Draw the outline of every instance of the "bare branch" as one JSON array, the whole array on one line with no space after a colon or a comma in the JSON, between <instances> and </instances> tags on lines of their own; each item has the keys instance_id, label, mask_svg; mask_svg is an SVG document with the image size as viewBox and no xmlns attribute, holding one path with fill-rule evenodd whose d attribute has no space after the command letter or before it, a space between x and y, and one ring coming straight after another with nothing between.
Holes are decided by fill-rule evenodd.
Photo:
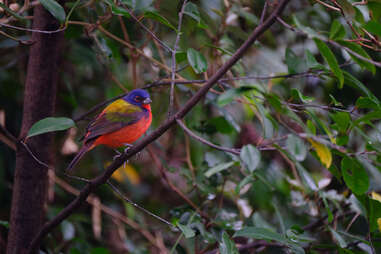
<instances>
[{"instance_id":1,"label":"bare branch","mask_svg":"<svg viewBox=\"0 0 381 254\"><path fill-rule=\"evenodd\" d=\"M175 79L176 69L176 53L180 38L181 34L182 20L187 0L184 0L181 10L178 15L179 17L177 34L174 46L172 51L171 76L171 80L170 97L169 106L168 117L170 117L174 111L174 88L175 82L174 84Z\"/></svg>"},{"instance_id":2,"label":"bare branch","mask_svg":"<svg viewBox=\"0 0 381 254\"><path fill-rule=\"evenodd\" d=\"M187 127L180 119L177 119L176 121L187 134L198 141L209 146L218 150L219 150L231 153L237 155L241 154L240 153L240 149L229 148L216 145L200 137L195 134L189 129Z\"/></svg>"},{"instance_id":3,"label":"bare branch","mask_svg":"<svg viewBox=\"0 0 381 254\"><path fill-rule=\"evenodd\" d=\"M343 46L336 42L329 39L319 38L325 42L330 44L338 48L343 49L357 58L372 64L378 67L381 67L381 62L378 62L371 59L369 59L344 46ZM288 24L283 20L279 17L277 17L277 21L284 26L289 29L299 34L304 34L302 35L309 36L306 33Z\"/></svg>"},{"instance_id":4,"label":"bare branch","mask_svg":"<svg viewBox=\"0 0 381 254\"><path fill-rule=\"evenodd\" d=\"M268 6L268 1L266 0L264 4L264 5L261 16L259 24L262 24L265 18Z\"/></svg>"},{"instance_id":5,"label":"bare branch","mask_svg":"<svg viewBox=\"0 0 381 254\"><path fill-rule=\"evenodd\" d=\"M35 29L25 28L11 25L4 23L0 23L0 27L3 26L5 27L14 29L24 31L34 32L38 33L51 34L61 32L65 30L66 30L67 27L65 26L56 30L51 31Z\"/></svg>"},{"instance_id":6,"label":"bare branch","mask_svg":"<svg viewBox=\"0 0 381 254\"><path fill-rule=\"evenodd\" d=\"M5 127L0 124L0 140L14 150L18 149L17 148L17 142L18 142L17 138L12 135Z\"/></svg>"},{"instance_id":7,"label":"bare branch","mask_svg":"<svg viewBox=\"0 0 381 254\"><path fill-rule=\"evenodd\" d=\"M146 213L160 221L166 224L171 227L174 227L174 225L166 220L162 218L142 207L137 204L128 198L114 185L108 180L107 183L107 185L111 187L111 188L121 199L135 207L140 210Z\"/></svg>"},{"instance_id":8,"label":"bare branch","mask_svg":"<svg viewBox=\"0 0 381 254\"><path fill-rule=\"evenodd\" d=\"M128 8L125 4L121 2L121 4L125 7L127 11L134 20L147 32L151 35L153 39L154 39L164 48L169 52L172 52L172 49L168 46L161 40L149 29L134 15L133 11Z\"/></svg>"},{"instance_id":9,"label":"bare branch","mask_svg":"<svg viewBox=\"0 0 381 254\"><path fill-rule=\"evenodd\" d=\"M132 228L140 233L152 244L158 248L161 249L156 243L154 236L148 231L140 226L139 224L123 215L104 205L100 204L99 205L101 210L112 217L117 219L123 222L128 225ZM80 191L76 189L72 186L63 180L55 176L54 179L55 183L68 192L76 196L78 196L80 192ZM90 197L86 200L90 205L95 205L93 201L95 201Z\"/></svg>"}]
</instances>

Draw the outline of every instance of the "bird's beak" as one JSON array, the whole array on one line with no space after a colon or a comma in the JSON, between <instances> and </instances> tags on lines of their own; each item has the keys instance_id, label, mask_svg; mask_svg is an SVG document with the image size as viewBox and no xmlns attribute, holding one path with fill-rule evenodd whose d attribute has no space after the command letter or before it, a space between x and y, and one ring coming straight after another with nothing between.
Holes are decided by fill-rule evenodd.
<instances>
[{"instance_id":1,"label":"bird's beak","mask_svg":"<svg viewBox=\"0 0 381 254\"><path fill-rule=\"evenodd\" d=\"M147 98L143 100L143 104L149 104L153 101L149 98Z\"/></svg>"}]
</instances>

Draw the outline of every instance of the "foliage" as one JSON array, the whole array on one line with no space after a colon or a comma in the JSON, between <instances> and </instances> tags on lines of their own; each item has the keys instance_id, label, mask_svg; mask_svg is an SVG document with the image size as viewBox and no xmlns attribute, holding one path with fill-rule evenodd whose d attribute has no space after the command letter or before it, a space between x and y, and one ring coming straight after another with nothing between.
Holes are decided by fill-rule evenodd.
<instances>
[{"instance_id":1,"label":"foliage","mask_svg":"<svg viewBox=\"0 0 381 254\"><path fill-rule=\"evenodd\" d=\"M90 206L79 209L44 241L42 249L45 253L162 253L249 253L254 250L270 253L375 253L381 252L381 204L379 196L381 182L380 87L380 40L381 4L376 1L360 2L346 0L334 1L311 1L297 0L290 3L280 22L275 23L245 55L182 121L195 135L226 149L215 149L192 137L178 125L118 170L112 178L130 199L173 224L167 225L129 203L122 203L109 187L101 186L88 201ZM51 220L73 197L84 183L62 177L62 172L78 148L76 129L82 134L89 121L79 118L94 105L135 88L148 85L152 100L153 121L151 132L166 120L169 104L172 54L166 47L173 48L178 35L180 39L176 55L175 109L180 108L229 58L260 23L262 10L267 9L265 19L274 9L277 1L189 1L183 8L182 26L178 28L179 16L184 2L167 0L64 2L45 0L40 3L60 21L65 32L65 48L62 58L56 117L41 120L29 130L29 137L43 133L77 127L67 132L55 132L56 181L50 185L47 217ZM11 133L18 133L21 125L22 95L28 49L29 32L0 26L0 81L1 115L5 115L5 125ZM1 143L0 198L0 237L5 239L9 225L10 199L15 155L9 148ZM87 154L79 165L76 174L82 177L95 177L110 163L114 154L108 148L96 148ZM31 5L22 13L10 7L0 10L0 23L29 28L31 22L25 17L33 13Z\"/></svg>"}]
</instances>

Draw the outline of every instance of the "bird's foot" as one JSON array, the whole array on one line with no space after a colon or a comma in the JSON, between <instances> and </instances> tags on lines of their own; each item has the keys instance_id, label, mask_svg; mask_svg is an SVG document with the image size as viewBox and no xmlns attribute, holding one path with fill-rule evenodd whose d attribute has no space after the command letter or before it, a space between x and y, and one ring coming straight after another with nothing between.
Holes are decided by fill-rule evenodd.
<instances>
[{"instance_id":1,"label":"bird's foot","mask_svg":"<svg viewBox=\"0 0 381 254\"><path fill-rule=\"evenodd\" d=\"M121 156L122 155L119 151L115 149L114 152L115 150L116 154L117 155L113 156L113 160L115 160Z\"/></svg>"},{"instance_id":2,"label":"bird's foot","mask_svg":"<svg viewBox=\"0 0 381 254\"><path fill-rule=\"evenodd\" d=\"M113 150L117 153L113 158L113 160L115 160L119 158L122 154L123 153L121 153L117 150ZM124 144L127 146L124 150L124 152L125 154L128 150L129 149L133 146L129 144ZM123 165L124 169L126 167L126 163L128 163L128 160L126 160Z\"/></svg>"},{"instance_id":3,"label":"bird's foot","mask_svg":"<svg viewBox=\"0 0 381 254\"><path fill-rule=\"evenodd\" d=\"M133 146L134 145L130 144L127 143L123 145L125 145L124 153L126 153L129 149L133 147Z\"/></svg>"}]
</instances>

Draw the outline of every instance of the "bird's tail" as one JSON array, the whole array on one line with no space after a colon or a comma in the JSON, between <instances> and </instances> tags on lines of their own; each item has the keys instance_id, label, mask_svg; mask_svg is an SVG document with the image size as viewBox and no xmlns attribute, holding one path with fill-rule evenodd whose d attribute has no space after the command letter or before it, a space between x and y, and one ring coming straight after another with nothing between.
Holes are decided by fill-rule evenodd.
<instances>
[{"instance_id":1,"label":"bird's tail","mask_svg":"<svg viewBox=\"0 0 381 254\"><path fill-rule=\"evenodd\" d=\"M69 172L73 170L75 166L79 161L85 154L87 152L93 148L93 143L95 142L85 142L82 147L68 166L65 171L68 172Z\"/></svg>"}]
</instances>

